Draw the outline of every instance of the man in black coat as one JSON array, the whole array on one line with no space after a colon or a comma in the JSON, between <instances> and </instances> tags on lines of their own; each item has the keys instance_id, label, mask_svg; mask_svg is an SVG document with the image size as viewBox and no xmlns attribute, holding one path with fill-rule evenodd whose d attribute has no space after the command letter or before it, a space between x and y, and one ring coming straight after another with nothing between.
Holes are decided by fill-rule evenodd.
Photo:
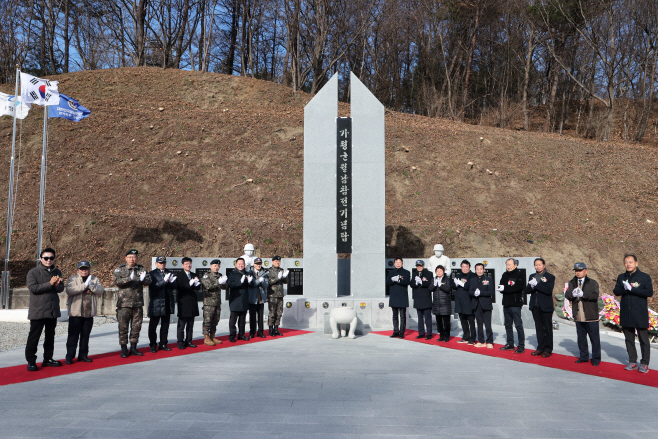
<instances>
[{"instance_id":1,"label":"man in black coat","mask_svg":"<svg viewBox=\"0 0 658 439\"><path fill-rule=\"evenodd\" d=\"M176 277L169 271L165 269L166 263L166 257L162 256L156 258L156 269L149 272L152 281L149 287L149 303L147 313L149 320L148 333L151 352L155 353L158 349L166 351L172 351L168 346L168 333L170 322L170 316L175 312L176 298ZM158 322L160 325L160 344L157 343L157 330Z\"/></svg>"},{"instance_id":2,"label":"man in black coat","mask_svg":"<svg viewBox=\"0 0 658 439\"><path fill-rule=\"evenodd\" d=\"M624 333L629 360L625 370L637 370L642 373L647 373L650 357L650 347L648 333L649 323L647 298L653 296L652 282L650 276L638 269L637 255L628 254L623 258L626 271L618 276L615 287L613 291L616 296L621 296L620 305L620 322ZM635 345L635 335L636 331L640 345L642 357L641 364L637 365L637 353Z\"/></svg>"},{"instance_id":3,"label":"man in black coat","mask_svg":"<svg viewBox=\"0 0 658 439\"><path fill-rule=\"evenodd\" d=\"M249 287L254 285L254 278L249 272L245 271L245 260L242 258L238 258L235 265L235 269L229 274L227 284L229 288L229 306L230 310L229 327L229 341L233 343L236 341L236 320L238 324L238 330L237 339L246 341L250 339L244 336L245 330L246 314L249 310Z\"/></svg>"},{"instance_id":4,"label":"man in black coat","mask_svg":"<svg viewBox=\"0 0 658 439\"><path fill-rule=\"evenodd\" d=\"M417 339L424 338L428 340L432 339L432 320L431 316L432 302L432 296L429 288L433 283L433 276L431 272L424 268L424 262L421 260L416 260L416 269L411 272L411 284L414 307L417 311L418 321L418 333Z\"/></svg>"},{"instance_id":5,"label":"man in black coat","mask_svg":"<svg viewBox=\"0 0 658 439\"><path fill-rule=\"evenodd\" d=\"M196 344L192 343L194 321L196 316L199 316L197 295L197 291L201 291L202 287L199 278L191 271L192 259L185 256L180 262L185 272L176 277L176 284L178 308L177 343L179 349L185 349L186 347L197 348Z\"/></svg>"},{"instance_id":6,"label":"man in black coat","mask_svg":"<svg viewBox=\"0 0 658 439\"><path fill-rule=\"evenodd\" d=\"M597 282L587 276L588 271L585 263L579 262L574 265L575 276L571 279L565 292L565 298L571 301L573 317L576 324L577 336L579 351L579 358L574 362L579 363L585 363L589 362L589 354L587 340L588 334L592 345L592 356L591 365L598 366L601 360L601 350L599 328L599 311L598 307L599 291L599 286Z\"/></svg>"},{"instance_id":7,"label":"man in black coat","mask_svg":"<svg viewBox=\"0 0 658 439\"><path fill-rule=\"evenodd\" d=\"M56 253L52 248L45 248L40 255L40 262L27 273L27 286L30 292L28 316L30 323L30 329L25 350L25 356L28 364L27 371L39 371L36 363L38 344L42 333L45 327L45 337L43 345L43 358L42 367L58 367L63 364L59 361L53 360L55 330L57 323L57 319L61 316L58 293L63 292L65 285L62 278L62 272L55 265L54 261Z\"/></svg>"},{"instance_id":8,"label":"man in black coat","mask_svg":"<svg viewBox=\"0 0 658 439\"><path fill-rule=\"evenodd\" d=\"M543 258L537 258L534 262L536 273L530 276L529 281L524 290L524 294L531 294L529 302L529 307L532 313L535 324L538 345L535 351L530 355L537 356L548 357L552 355L553 345L553 336L552 317L554 309L553 297L553 293L555 282L555 276L547 272L545 262Z\"/></svg>"},{"instance_id":9,"label":"man in black coat","mask_svg":"<svg viewBox=\"0 0 658 439\"><path fill-rule=\"evenodd\" d=\"M518 263L514 258L509 258L506 262L506 267L507 271L502 275L498 290L504 295L502 300L507 341L505 346L499 348L502 350L514 350L514 345L513 324L516 328L518 337L518 348L514 351L517 353L524 353L525 337L522 319L521 318L521 311L523 304L523 292L525 285L525 281L524 277L518 268Z\"/></svg>"},{"instance_id":10,"label":"man in black coat","mask_svg":"<svg viewBox=\"0 0 658 439\"><path fill-rule=\"evenodd\" d=\"M394 263L394 269L389 271L386 276L386 284L389 288L389 305L392 309L393 318L393 334L389 337L393 338L397 337L401 338L405 338L406 322L406 313L409 305L408 286L410 285L411 275L409 271L403 268L403 262L401 258L395 258Z\"/></svg>"},{"instance_id":11,"label":"man in black coat","mask_svg":"<svg viewBox=\"0 0 658 439\"><path fill-rule=\"evenodd\" d=\"M481 263L475 264L476 279L470 283L469 290L469 294L471 298L471 304L477 323L477 343L473 346L478 347L486 347L493 350L493 333L491 323L493 306L492 303L492 298L495 293L494 286L494 280L485 275L485 266ZM486 330L486 339L483 329L483 325Z\"/></svg>"},{"instance_id":12,"label":"man in black coat","mask_svg":"<svg viewBox=\"0 0 658 439\"><path fill-rule=\"evenodd\" d=\"M461 274L455 276L453 280L454 286L455 306L455 310L459 315L463 333L462 339L457 343L467 343L474 346L476 337L475 320L469 290L472 283L476 281L477 275L470 270L471 265L468 260L461 261Z\"/></svg>"}]
</instances>

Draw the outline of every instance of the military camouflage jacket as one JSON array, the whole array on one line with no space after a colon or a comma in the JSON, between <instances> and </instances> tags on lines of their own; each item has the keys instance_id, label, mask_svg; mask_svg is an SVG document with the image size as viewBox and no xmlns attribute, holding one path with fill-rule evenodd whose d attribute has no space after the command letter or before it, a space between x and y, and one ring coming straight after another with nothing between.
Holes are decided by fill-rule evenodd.
<instances>
[{"instance_id":1,"label":"military camouflage jacket","mask_svg":"<svg viewBox=\"0 0 658 439\"><path fill-rule=\"evenodd\" d=\"M269 278L269 284L267 293L268 297L284 297L283 289L283 285L287 283L287 278L283 278L279 279L278 275L280 271L281 272L286 271L282 268L271 267L268 274Z\"/></svg>"},{"instance_id":2,"label":"military camouflage jacket","mask_svg":"<svg viewBox=\"0 0 658 439\"><path fill-rule=\"evenodd\" d=\"M204 294L203 305L210 306L221 306L221 290L227 290L227 284L220 285L218 281L222 275L220 272L215 273L211 271L204 274L201 281L204 287Z\"/></svg>"},{"instance_id":3,"label":"military camouflage jacket","mask_svg":"<svg viewBox=\"0 0 658 439\"><path fill-rule=\"evenodd\" d=\"M148 286L151 282L151 277L147 269L143 266L138 264L131 269L126 263L114 270L114 283L119 289L117 300L117 308L124 308L139 307L144 305L143 286ZM141 271L146 273L144 280L140 282L140 275ZM135 272L132 281L130 277L131 272Z\"/></svg>"}]
</instances>

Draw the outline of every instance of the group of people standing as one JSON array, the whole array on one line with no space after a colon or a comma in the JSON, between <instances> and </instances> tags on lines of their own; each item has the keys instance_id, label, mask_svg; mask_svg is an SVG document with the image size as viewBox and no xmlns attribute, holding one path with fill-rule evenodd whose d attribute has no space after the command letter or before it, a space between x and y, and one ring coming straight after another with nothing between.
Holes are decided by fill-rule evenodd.
<instances>
[{"instance_id":1,"label":"group of people standing","mask_svg":"<svg viewBox=\"0 0 658 439\"><path fill-rule=\"evenodd\" d=\"M272 268L264 270L261 258L249 259L254 265L246 265L244 257L238 258L233 271L226 276L219 273L221 262L218 258L210 261L210 270L200 278L191 271L192 260L186 257L181 260L183 273L176 274L166 269L166 256L156 257L156 268L150 271L138 263L139 252L135 248L126 251L125 262L113 271L114 283L118 288L116 313L122 358L145 355L137 349L143 319L144 287L149 286L149 299L147 314L149 318L148 334L151 353L168 350L168 335L171 316L177 310L177 349L196 348L192 340L195 317L199 316L197 292L203 297L203 332L205 345L212 346L223 343L215 336L221 312L221 291L227 289L230 312L229 327L229 341L247 340L255 336L266 338L263 327L264 304L268 302L269 310L268 323L270 336L280 336L279 326L283 311L283 285L287 283L289 271L280 267L281 256L272 257ZM27 285L30 292L29 312L30 330L25 350L28 371L39 371L36 361L39 340L45 329L44 351L42 367L59 367L63 363L53 359L55 329L57 320L61 316L58 293L66 291L69 319L66 364L72 364L77 354L77 361L90 362L88 345L94 317L97 313L98 298L105 292L97 277L91 275L91 265L87 260L77 263L77 274L64 281L62 273L55 265L56 251L50 247L41 251L39 264L27 274ZM250 313L250 333L245 335L246 313Z\"/></svg>"},{"instance_id":2,"label":"group of people standing","mask_svg":"<svg viewBox=\"0 0 658 439\"><path fill-rule=\"evenodd\" d=\"M389 305L392 309L394 330L390 338L405 338L406 314L409 304L408 287L412 289L413 307L417 310L418 338L432 339L432 314L436 316L438 343L450 341L450 319L453 311L458 314L462 330L462 336L458 343L465 343L480 348L494 349L492 326L493 299L497 291L501 293L507 343L499 349L520 354L525 353L525 336L521 314L527 295L531 296L528 303L535 323L537 346L531 355L546 358L551 356L553 351L553 332L552 317L554 309L553 293L555 285L555 276L548 272L543 257L534 260L535 273L529 276L528 283L513 257L506 260L506 270L497 286L492 278L486 275L484 263L477 263L472 273L470 261L462 260L459 272L452 278L443 264L436 265L433 273L425 267L425 261L418 259L412 272L404 269L402 258L395 258L393 269L386 273L386 284L389 289ZM625 369L647 373L650 357L648 304L647 299L654 294L650 275L639 271L637 255L628 254L624 256L625 272L619 275L613 293L620 297L620 320L630 361ZM586 264L581 262L573 265L575 275L565 286L565 297L572 302L573 315L576 323L579 353L576 363L590 362L597 367L601 360L598 301L599 297L599 284L589 277ZM640 344L642 357L639 363L635 343L636 333ZM514 328L516 328L518 343L514 343ZM592 352L590 359L588 336ZM443 257L441 248L438 257Z\"/></svg>"}]
</instances>

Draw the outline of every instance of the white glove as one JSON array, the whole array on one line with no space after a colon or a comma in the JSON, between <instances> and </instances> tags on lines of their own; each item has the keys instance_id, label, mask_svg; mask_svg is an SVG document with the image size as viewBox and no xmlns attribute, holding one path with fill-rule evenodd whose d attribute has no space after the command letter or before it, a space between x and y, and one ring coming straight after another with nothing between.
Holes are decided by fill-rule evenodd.
<instances>
[{"instance_id":1,"label":"white glove","mask_svg":"<svg viewBox=\"0 0 658 439\"><path fill-rule=\"evenodd\" d=\"M195 278L194 281L194 286L199 286L200 284L200 282L198 278Z\"/></svg>"},{"instance_id":2,"label":"white glove","mask_svg":"<svg viewBox=\"0 0 658 439\"><path fill-rule=\"evenodd\" d=\"M171 282L169 283L174 283L176 281L177 277L178 276L172 276L169 281Z\"/></svg>"},{"instance_id":3,"label":"white glove","mask_svg":"<svg viewBox=\"0 0 658 439\"><path fill-rule=\"evenodd\" d=\"M85 282L85 286L89 287L88 286L90 285L92 277L90 274Z\"/></svg>"},{"instance_id":4,"label":"white glove","mask_svg":"<svg viewBox=\"0 0 658 439\"><path fill-rule=\"evenodd\" d=\"M534 278L532 278L529 282L529 286L530 284L532 288L535 288L538 283L536 279Z\"/></svg>"},{"instance_id":5,"label":"white glove","mask_svg":"<svg viewBox=\"0 0 658 439\"><path fill-rule=\"evenodd\" d=\"M134 271L131 271L130 278L132 281L134 278Z\"/></svg>"},{"instance_id":6,"label":"white glove","mask_svg":"<svg viewBox=\"0 0 658 439\"><path fill-rule=\"evenodd\" d=\"M399 280L399 275L395 275L397 276L393 276L391 279L391 281L396 282L400 281Z\"/></svg>"},{"instance_id":7,"label":"white glove","mask_svg":"<svg viewBox=\"0 0 658 439\"><path fill-rule=\"evenodd\" d=\"M282 279L283 275L283 273L284 272L280 271L278 273L278 279Z\"/></svg>"},{"instance_id":8,"label":"white glove","mask_svg":"<svg viewBox=\"0 0 658 439\"><path fill-rule=\"evenodd\" d=\"M288 276L289 272L290 271L286 269L285 271L284 269L283 276L285 279Z\"/></svg>"},{"instance_id":9,"label":"white glove","mask_svg":"<svg viewBox=\"0 0 658 439\"><path fill-rule=\"evenodd\" d=\"M478 297L480 295L480 291L479 288L475 290L474 293L475 297Z\"/></svg>"},{"instance_id":10,"label":"white glove","mask_svg":"<svg viewBox=\"0 0 658 439\"><path fill-rule=\"evenodd\" d=\"M434 281L434 285L437 286L441 285L440 284L440 281L437 277Z\"/></svg>"},{"instance_id":11,"label":"white glove","mask_svg":"<svg viewBox=\"0 0 658 439\"><path fill-rule=\"evenodd\" d=\"M194 279L190 279L189 284L191 286L195 284L196 279L192 278Z\"/></svg>"},{"instance_id":12,"label":"white glove","mask_svg":"<svg viewBox=\"0 0 658 439\"><path fill-rule=\"evenodd\" d=\"M504 285L499 285L497 288L498 291L500 292L504 291Z\"/></svg>"},{"instance_id":13,"label":"white glove","mask_svg":"<svg viewBox=\"0 0 658 439\"><path fill-rule=\"evenodd\" d=\"M632 287L628 281L626 280L625 280L621 283L623 283L624 287L627 291L629 291L633 288Z\"/></svg>"},{"instance_id":14,"label":"white glove","mask_svg":"<svg viewBox=\"0 0 658 439\"><path fill-rule=\"evenodd\" d=\"M171 276L171 273L166 273L164 277L164 281L167 282Z\"/></svg>"},{"instance_id":15,"label":"white glove","mask_svg":"<svg viewBox=\"0 0 658 439\"><path fill-rule=\"evenodd\" d=\"M247 279L249 283L251 283L253 279L253 276L249 275L248 277L247 275Z\"/></svg>"},{"instance_id":16,"label":"white glove","mask_svg":"<svg viewBox=\"0 0 658 439\"><path fill-rule=\"evenodd\" d=\"M144 280L146 275L146 272L144 271L140 273L140 282Z\"/></svg>"},{"instance_id":17,"label":"white glove","mask_svg":"<svg viewBox=\"0 0 658 439\"><path fill-rule=\"evenodd\" d=\"M422 282L421 278L418 276L416 276L415 279L417 285L420 285Z\"/></svg>"},{"instance_id":18,"label":"white glove","mask_svg":"<svg viewBox=\"0 0 658 439\"><path fill-rule=\"evenodd\" d=\"M575 288L572 292L572 296L575 297L582 297L583 295L583 293L581 289L579 288Z\"/></svg>"},{"instance_id":19,"label":"white glove","mask_svg":"<svg viewBox=\"0 0 658 439\"><path fill-rule=\"evenodd\" d=\"M241 278L241 283L244 283L246 278L246 275L243 275Z\"/></svg>"},{"instance_id":20,"label":"white glove","mask_svg":"<svg viewBox=\"0 0 658 439\"><path fill-rule=\"evenodd\" d=\"M456 279L455 282L456 285L460 287L464 287L465 285L466 284L459 279Z\"/></svg>"},{"instance_id":21,"label":"white glove","mask_svg":"<svg viewBox=\"0 0 658 439\"><path fill-rule=\"evenodd\" d=\"M226 284L227 280L227 277L225 276L221 276L218 280L219 284L222 285Z\"/></svg>"}]
</instances>

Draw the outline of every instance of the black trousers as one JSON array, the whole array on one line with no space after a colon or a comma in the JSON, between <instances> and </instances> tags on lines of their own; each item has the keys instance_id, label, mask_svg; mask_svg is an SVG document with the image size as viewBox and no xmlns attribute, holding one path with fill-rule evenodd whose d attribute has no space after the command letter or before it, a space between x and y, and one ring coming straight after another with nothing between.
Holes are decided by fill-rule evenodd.
<instances>
[{"instance_id":1,"label":"black trousers","mask_svg":"<svg viewBox=\"0 0 658 439\"><path fill-rule=\"evenodd\" d=\"M585 361L589 361L589 354L587 337L588 335L592 346L592 362L597 363L601 361L601 350L599 328L599 324L598 320L593 322L576 322L577 340L580 353L579 358Z\"/></svg>"},{"instance_id":2,"label":"black trousers","mask_svg":"<svg viewBox=\"0 0 658 439\"><path fill-rule=\"evenodd\" d=\"M236 333L236 321L238 325L238 335L243 336L245 332L246 312L231 311L229 319L229 335L235 337Z\"/></svg>"},{"instance_id":3,"label":"black trousers","mask_svg":"<svg viewBox=\"0 0 658 439\"><path fill-rule=\"evenodd\" d=\"M69 317L68 336L66 345L67 349L66 359L71 360L75 357L77 345L79 339L79 347L78 358L83 358L88 356L89 348L89 338L93 325L93 317Z\"/></svg>"},{"instance_id":4,"label":"black trousers","mask_svg":"<svg viewBox=\"0 0 658 439\"><path fill-rule=\"evenodd\" d=\"M553 335L552 318L553 312L543 312L537 304L532 310L533 319L535 323L536 333L538 344L537 349L545 352L552 353L553 347Z\"/></svg>"},{"instance_id":5,"label":"black trousers","mask_svg":"<svg viewBox=\"0 0 658 439\"><path fill-rule=\"evenodd\" d=\"M428 335L432 337L432 327L431 308L427 308L425 309L417 309L418 323L418 331L420 336Z\"/></svg>"},{"instance_id":6,"label":"black trousers","mask_svg":"<svg viewBox=\"0 0 658 439\"><path fill-rule=\"evenodd\" d=\"M194 317L188 317L184 318L180 317L179 316L177 326L177 342L191 342L193 335Z\"/></svg>"},{"instance_id":7,"label":"black trousers","mask_svg":"<svg viewBox=\"0 0 658 439\"><path fill-rule=\"evenodd\" d=\"M449 340L450 332L450 315L436 315L437 329L439 336Z\"/></svg>"},{"instance_id":8,"label":"black trousers","mask_svg":"<svg viewBox=\"0 0 658 439\"><path fill-rule=\"evenodd\" d=\"M406 312L407 308L402 308L392 307L393 317L393 323L394 333L404 333L406 329Z\"/></svg>"},{"instance_id":9,"label":"black trousers","mask_svg":"<svg viewBox=\"0 0 658 439\"><path fill-rule=\"evenodd\" d=\"M39 340L45 327L45 337L43 345L44 352L43 357L44 360L49 360L53 358L54 344L55 330L57 323L57 318L48 318L44 319L30 320L30 329L25 350L25 357L28 363L36 363L38 346Z\"/></svg>"},{"instance_id":10,"label":"black trousers","mask_svg":"<svg viewBox=\"0 0 658 439\"><path fill-rule=\"evenodd\" d=\"M479 302L475 311L475 316L477 323L477 341L480 343L488 343L493 344L493 333L491 324L492 318L492 310L483 310ZM483 330L483 325L486 332L486 341L485 338L485 334Z\"/></svg>"},{"instance_id":11,"label":"black trousers","mask_svg":"<svg viewBox=\"0 0 658 439\"><path fill-rule=\"evenodd\" d=\"M150 345L157 345L157 327L160 323L160 344L168 344L168 332L170 324L170 319L171 315L168 314L164 316L158 316L150 317L150 320L148 328L148 333Z\"/></svg>"},{"instance_id":12,"label":"black trousers","mask_svg":"<svg viewBox=\"0 0 658 439\"><path fill-rule=\"evenodd\" d=\"M640 345L642 357L641 364L645 364L648 365L650 360L650 345L648 333L648 329L635 328L631 327L623 327L623 331L625 338L626 346L629 357L629 363L637 363L637 351L635 345L635 333L637 330L637 334ZM45 342L44 347L45 349Z\"/></svg>"},{"instance_id":13,"label":"black trousers","mask_svg":"<svg viewBox=\"0 0 658 439\"><path fill-rule=\"evenodd\" d=\"M467 315L459 313L459 316L463 333L462 340L470 342L475 343L476 334L475 323L475 315Z\"/></svg>"},{"instance_id":14,"label":"black trousers","mask_svg":"<svg viewBox=\"0 0 658 439\"><path fill-rule=\"evenodd\" d=\"M259 304L249 304L250 328L250 336L254 336L256 332L256 328L258 328L258 331L263 331L263 327L264 323L263 319L264 307L264 303Z\"/></svg>"},{"instance_id":15,"label":"black trousers","mask_svg":"<svg viewBox=\"0 0 658 439\"><path fill-rule=\"evenodd\" d=\"M525 337L522 319L521 318L521 307L507 307L503 306L504 316L504 324L506 331L507 345L513 347L514 343L513 326L516 327L518 338L518 346L524 349L525 341Z\"/></svg>"}]
</instances>

